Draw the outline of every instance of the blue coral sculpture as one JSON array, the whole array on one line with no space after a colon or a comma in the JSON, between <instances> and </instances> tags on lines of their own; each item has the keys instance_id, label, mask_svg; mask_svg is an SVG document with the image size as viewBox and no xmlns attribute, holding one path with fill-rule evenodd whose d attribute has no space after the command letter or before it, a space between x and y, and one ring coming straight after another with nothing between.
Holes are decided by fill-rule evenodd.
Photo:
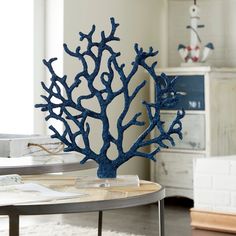
<instances>
[{"instance_id":1,"label":"blue coral sculpture","mask_svg":"<svg viewBox=\"0 0 236 236\"><path fill-rule=\"evenodd\" d=\"M177 93L174 89L175 80L169 80L164 73L160 77L155 73L156 61L150 67L145 60L156 56L158 52L150 48L147 53L135 43L134 48L136 55L129 73L125 73L124 68L126 64L119 64L117 59L121 53L116 53L108 43L121 40L114 35L119 24L111 17L111 32L106 36L104 31L101 32L101 37L100 41L94 41L93 37L95 30L95 25L93 25L91 31L87 34L80 32L80 41L86 40L87 45L86 50L82 52L79 45L75 51L71 51L65 43L64 46L64 51L72 57L78 58L81 63L83 69L76 75L72 84L68 84L67 76L59 77L54 70L52 64L58 58L53 58L47 61L43 60L51 75L51 81L49 87L42 82L42 87L46 91L46 95L41 96L45 101L45 103L35 105L36 108L41 108L41 111L49 113L44 120L55 119L63 123L64 129L63 133L58 132L54 126L49 127L53 133L52 138L56 138L66 145L64 152L76 151L84 155L81 164L92 158L98 165L97 176L100 178L115 178L117 175L117 169L124 163L134 157L143 157L155 161L155 155L163 148L169 147L164 142L169 141L171 145L175 145L172 135L176 133L181 140L182 138L182 125L181 120L184 115L184 111L178 111L170 127L165 131L163 127L164 123L160 118L160 108L169 106L177 102ZM139 83L131 93L129 90L129 84L140 66L148 72L155 83L156 91L156 99L154 103L143 101L149 119L149 123L143 132L134 142L127 151L124 150L123 143L124 133L129 129L136 126L144 126L145 122L138 120L142 112L136 113L128 122L124 122L132 102L136 96L145 85L146 81ZM108 107L117 96L123 96L124 102L124 106L123 110L119 116L116 125L118 133L116 138L111 134L109 126L109 118L107 113ZM99 120L102 124L102 136L103 144L98 154L90 147L90 126L89 122L94 119ZM87 83L89 94L79 96L76 100L72 95L75 90L80 90L80 84L83 82ZM87 99L96 99L101 107L100 112L90 109L83 104ZM116 146L118 153L118 157L113 160L109 159L107 153L112 143ZM102 72L100 67L104 53L108 54L107 65L107 71ZM114 79L120 79L122 87L116 90L111 86ZM142 151L142 148L153 144L155 145L155 150L148 153ZM88 59L93 61L95 66L92 71L88 69ZM148 135L156 129L159 131L158 136L151 138ZM93 84L95 80L100 82L102 86L100 90ZM76 124L77 130L71 129L70 122ZM84 143L80 146L77 142L78 138ZM75 110L77 114L71 114L71 110ZM115 77L115 71L119 75Z\"/></svg>"}]
</instances>

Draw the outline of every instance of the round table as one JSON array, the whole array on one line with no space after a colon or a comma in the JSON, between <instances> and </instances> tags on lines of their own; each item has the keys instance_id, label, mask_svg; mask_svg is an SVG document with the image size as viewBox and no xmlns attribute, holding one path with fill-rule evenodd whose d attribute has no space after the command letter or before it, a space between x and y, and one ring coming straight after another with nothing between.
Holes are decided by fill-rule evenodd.
<instances>
[{"instance_id":1,"label":"round table","mask_svg":"<svg viewBox=\"0 0 236 236\"><path fill-rule=\"evenodd\" d=\"M157 183L146 181L140 181L140 187L133 187L129 186L123 187L95 188L84 188L82 189L76 188L76 177L70 176L55 176L51 175L47 176L43 175L39 176L32 175L34 176L24 176L23 179L25 183L30 182L42 184L55 190L79 193L83 193L84 195L75 198L67 199L55 200L47 202L27 203L16 205L4 206L0 207L0 215L9 215L10 228L9 226L10 236L19 236L19 215L32 215L55 214L77 213L86 212L99 212L98 219L98 235L102 236L102 217L103 211L115 209L119 209L155 203L158 204L159 220L159 236L164 236L164 205L165 189Z\"/></svg>"},{"instance_id":2,"label":"round table","mask_svg":"<svg viewBox=\"0 0 236 236\"><path fill-rule=\"evenodd\" d=\"M65 172L85 170L97 167L97 163L92 160L88 160L85 164L80 164L80 162L83 158L83 155L76 153L70 152L72 153L62 153L55 155L30 156L11 158L0 158L0 175L14 174L25 175L30 175L50 173Z\"/></svg>"}]
</instances>

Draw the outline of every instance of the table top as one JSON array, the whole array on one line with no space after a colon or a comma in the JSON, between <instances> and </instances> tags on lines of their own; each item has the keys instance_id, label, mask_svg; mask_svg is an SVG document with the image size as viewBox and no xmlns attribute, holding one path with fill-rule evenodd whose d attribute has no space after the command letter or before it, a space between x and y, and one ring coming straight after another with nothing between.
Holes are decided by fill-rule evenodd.
<instances>
[{"instance_id":1,"label":"table top","mask_svg":"<svg viewBox=\"0 0 236 236\"><path fill-rule=\"evenodd\" d=\"M124 187L118 187L79 189L75 187L76 177L72 176L46 175L37 176L24 176L23 179L25 183L31 182L40 184L58 191L63 191L77 193L83 193L84 195L75 198L55 200L47 202L30 203L11 206L6 206L0 207L0 214L9 214L9 212L14 212L15 214L26 215L49 214L75 213L84 212L107 210L130 207L144 205L158 202L165 197L165 189L157 183L140 180L140 187L132 187L128 186Z\"/></svg>"},{"instance_id":2,"label":"table top","mask_svg":"<svg viewBox=\"0 0 236 236\"><path fill-rule=\"evenodd\" d=\"M25 175L40 174L49 173L64 172L82 170L96 168L98 164L92 160L88 160L85 164L80 164L80 162L83 158L82 154L74 153L65 153L61 154L53 155L31 156L27 156L14 158L0 158L0 175L14 174Z\"/></svg>"}]
</instances>

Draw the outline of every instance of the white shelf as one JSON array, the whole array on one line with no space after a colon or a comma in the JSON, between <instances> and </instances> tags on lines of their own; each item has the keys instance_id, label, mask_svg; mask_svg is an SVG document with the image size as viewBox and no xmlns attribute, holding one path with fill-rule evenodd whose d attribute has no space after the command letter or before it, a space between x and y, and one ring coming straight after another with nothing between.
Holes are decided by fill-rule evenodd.
<instances>
[{"instance_id":1,"label":"white shelf","mask_svg":"<svg viewBox=\"0 0 236 236\"><path fill-rule=\"evenodd\" d=\"M203 110L187 110L186 109L185 114L190 114L188 115L192 114L195 115L199 114L203 114L203 116L206 112ZM163 114L176 114L176 110L161 110L160 113Z\"/></svg>"},{"instance_id":2,"label":"white shelf","mask_svg":"<svg viewBox=\"0 0 236 236\"><path fill-rule=\"evenodd\" d=\"M198 67L168 67L158 68L155 70L157 74L166 73L167 73L170 75L175 75L180 73L184 73L186 75L203 75L206 73L210 72L227 73L236 73L236 68L226 67L219 68L207 66L200 66Z\"/></svg>"},{"instance_id":3,"label":"white shelf","mask_svg":"<svg viewBox=\"0 0 236 236\"><path fill-rule=\"evenodd\" d=\"M205 154L206 154L206 150L199 150L185 149L170 148L166 149L162 149L162 152L168 152L183 153L188 153L197 154L202 154L200 155Z\"/></svg>"}]
</instances>

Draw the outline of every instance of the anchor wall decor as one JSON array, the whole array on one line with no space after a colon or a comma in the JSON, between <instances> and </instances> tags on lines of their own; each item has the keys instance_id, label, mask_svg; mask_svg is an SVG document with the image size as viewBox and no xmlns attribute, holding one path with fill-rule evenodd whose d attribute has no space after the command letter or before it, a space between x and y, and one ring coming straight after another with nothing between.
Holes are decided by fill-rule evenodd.
<instances>
[{"instance_id":1,"label":"anchor wall decor","mask_svg":"<svg viewBox=\"0 0 236 236\"><path fill-rule=\"evenodd\" d=\"M182 45L184 44L179 44L178 49L178 51L183 61L185 62L184 65L188 64L189 65L193 65L197 63L205 63L214 49L214 45L210 42L206 44L201 53L201 47L202 41L199 35L198 30L198 29L203 28L206 26L202 24L199 24L200 16L200 9L198 5L197 4L196 0L194 0L194 5L191 6L189 10L190 14L190 24L185 28L190 29L190 45L188 46Z\"/></svg>"}]
</instances>

